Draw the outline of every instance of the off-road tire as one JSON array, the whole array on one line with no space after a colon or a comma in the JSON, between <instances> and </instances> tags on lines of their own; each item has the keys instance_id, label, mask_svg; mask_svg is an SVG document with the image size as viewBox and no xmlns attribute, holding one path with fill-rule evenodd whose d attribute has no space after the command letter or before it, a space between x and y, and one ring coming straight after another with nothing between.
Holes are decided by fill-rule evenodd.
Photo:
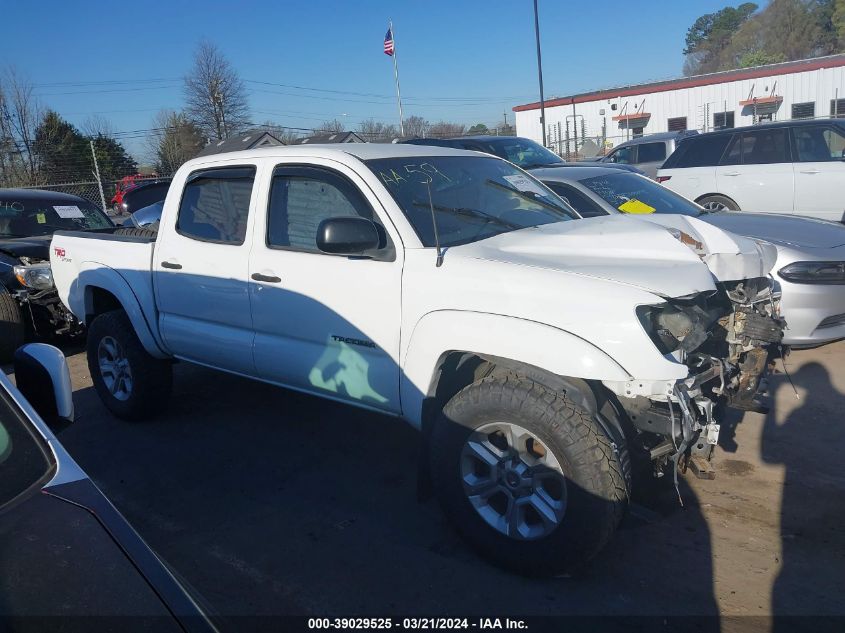
<instances>
[{"instance_id":1,"label":"off-road tire","mask_svg":"<svg viewBox=\"0 0 845 633\"><path fill-rule=\"evenodd\" d=\"M725 196L716 194L702 196L696 202L703 207L708 208L708 204L724 206L724 210L739 211L740 209L739 205L731 199Z\"/></svg>"},{"instance_id":2,"label":"off-road tire","mask_svg":"<svg viewBox=\"0 0 845 633\"><path fill-rule=\"evenodd\" d=\"M524 575L545 576L577 571L603 548L614 532L627 506L628 490L620 461L613 444L591 412L571 400L564 393L553 391L529 379L508 374L489 376L466 387L448 402L435 423L430 444L430 459L433 487L445 512L468 543L495 564ZM533 540L516 539L497 531L481 518L464 493L460 470L461 450L474 429L493 421L515 424L530 432L550 448L563 470L566 487L566 509L562 520L550 534Z\"/></svg>"},{"instance_id":3,"label":"off-road tire","mask_svg":"<svg viewBox=\"0 0 845 633\"><path fill-rule=\"evenodd\" d=\"M0 284L0 363L11 362L16 349L24 343L26 338L26 328L19 304L4 286Z\"/></svg>"},{"instance_id":4,"label":"off-road tire","mask_svg":"<svg viewBox=\"0 0 845 633\"><path fill-rule=\"evenodd\" d=\"M157 238L157 231L151 230L146 228L132 227L122 227L115 230L112 234L123 236L145 238Z\"/></svg>"},{"instance_id":5,"label":"off-road tire","mask_svg":"<svg viewBox=\"0 0 845 633\"><path fill-rule=\"evenodd\" d=\"M87 340L87 357L89 370L94 387L103 403L114 415L124 420L137 421L150 418L161 412L166 406L172 391L172 362L155 358L146 351L140 341L129 318L123 309L101 313L89 324ZM128 363L132 377L132 388L128 398L121 400L115 397L107 387L100 368L98 353L100 343L106 337L110 337L117 341Z\"/></svg>"}]
</instances>

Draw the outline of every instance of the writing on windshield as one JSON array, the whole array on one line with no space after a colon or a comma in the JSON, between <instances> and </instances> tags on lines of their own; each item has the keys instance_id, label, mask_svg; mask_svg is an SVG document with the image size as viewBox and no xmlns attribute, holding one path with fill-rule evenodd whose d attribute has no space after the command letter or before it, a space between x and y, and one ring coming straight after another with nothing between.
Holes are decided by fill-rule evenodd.
<instances>
[{"instance_id":1,"label":"writing on windshield","mask_svg":"<svg viewBox=\"0 0 845 633\"><path fill-rule=\"evenodd\" d=\"M505 232L572 219L576 215L560 198L549 189L511 164L497 159L472 156L433 156L416 158L387 158L367 161L368 166L387 188L425 246L435 246L434 223L436 221L441 246L456 245L481 240Z\"/></svg>"}]
</instances>

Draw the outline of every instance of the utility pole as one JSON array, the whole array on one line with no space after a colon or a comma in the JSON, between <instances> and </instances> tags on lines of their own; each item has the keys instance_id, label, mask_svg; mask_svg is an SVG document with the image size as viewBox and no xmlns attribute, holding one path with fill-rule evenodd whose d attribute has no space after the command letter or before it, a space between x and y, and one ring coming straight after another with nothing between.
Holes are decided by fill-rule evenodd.
<instances>
[{"instance_id":1,"label":"utility pole","mask_svg":"<svg viewBox=\"0 0 845 633\"><path fill-rule=\"evenodd\" d=\"M106 212L106 205L103 187L98 166L98 163L95 151L93 140L89 141L93 159L95 169L94 174L98 184L102 207L103 211Z\"/></svg>"},{"instance_id":2,"label":"utility pole","mask_svg":"<svg viewBox=\"0 0 845 633\"><path fill-rule=\"evenodd\" d=\"M540 121L542 132L542 143L545 148L547 140L546 134L545 113L543 83L540 40L538 10L538 0L534 0L533 4L534 8L536 45L539 81L540 101Z\"/></svg>"}]
</instances>

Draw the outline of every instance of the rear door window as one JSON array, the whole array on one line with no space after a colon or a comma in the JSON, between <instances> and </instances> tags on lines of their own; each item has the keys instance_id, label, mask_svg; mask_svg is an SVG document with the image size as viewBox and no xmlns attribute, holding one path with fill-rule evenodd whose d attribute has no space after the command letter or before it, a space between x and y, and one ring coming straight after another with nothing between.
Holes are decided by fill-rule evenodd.
<instances>
[{"instance_id":1,"label":"rear door window","mask_svg":"<svg viewBox=\"0 0 845 633\"><path fill-rule=\"evenodd\" d=\"M188 177L180 205L176 228L179 234L196 240L235 245L240 245L244 243L251 196L255 175L255 167L234 167L230 168L211 169L195 172Z\"/></svg>"},{"instance_id":2,"label":"rear door window","mask_svg":"<svg viewBox=\"0 0 845 633\"><path fill-rule=\"evenodd\" d=\"M763 129L744 132L733 140L725 156L724 165L737 165L785 163L791 160L786 127L774 129Z\"/></svg>"},{"instance_id":3,"label":"rear door window","mask_svg":"<svg viewBox=\"0 0 845 633\"><path fill-rule=\"evenodd\" d=\"M665 160L666 156L666 145L662 142L657 142L653 143L645 143L638 146L637 163L656 162Z\"/></svg>"},{"instance_id":4,"label":"rear door window","mask_svg":"<svg viewBox=\"0 0 845 633\"><path fill-rule=\"evenodd\" d=\"M680 142L676 150L666 161L663 168L683 168L716 166L731 138L731 135L714 135L712 136L702 136L684 140Z\"/></svg>"}]
</instances>

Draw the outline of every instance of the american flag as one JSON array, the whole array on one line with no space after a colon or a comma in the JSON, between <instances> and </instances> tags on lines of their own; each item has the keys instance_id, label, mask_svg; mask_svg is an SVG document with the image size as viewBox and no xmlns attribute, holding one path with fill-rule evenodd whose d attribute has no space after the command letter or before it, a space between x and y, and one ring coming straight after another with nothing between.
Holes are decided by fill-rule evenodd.
<instances>
[{"instance_id":1,"label":"american flag","mask_svg":"<svg viewBox=\"0 0 845 633\"><path fill-rule=\"evenodd\" d=\"M389 28L385 36L384 43L384 52L386 55L393 56L394 54L394 41L391 27Z\"/></svg>"}]
</instances>

